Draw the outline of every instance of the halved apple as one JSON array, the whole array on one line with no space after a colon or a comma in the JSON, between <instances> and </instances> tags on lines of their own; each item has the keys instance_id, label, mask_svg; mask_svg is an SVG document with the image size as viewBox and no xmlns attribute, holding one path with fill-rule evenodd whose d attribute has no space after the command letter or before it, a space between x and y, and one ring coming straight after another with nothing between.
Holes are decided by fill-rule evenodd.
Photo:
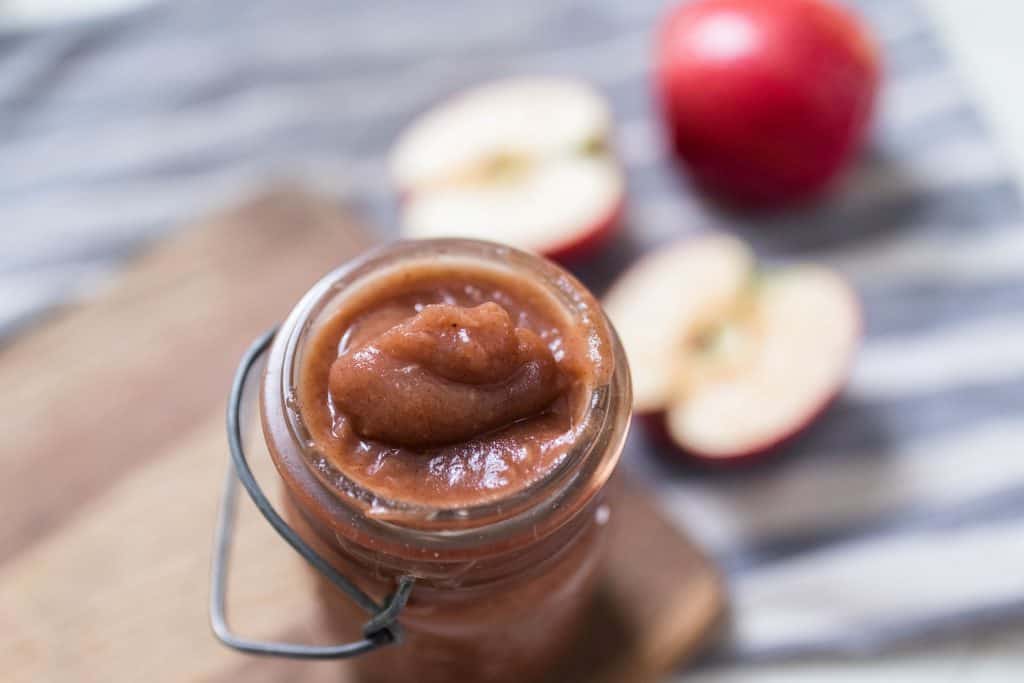
<instances>
[{"instance_id":1,"label":"halved apple","mask_svg":"<svg viewBox=\"0 0 1024 683\"><path fill-rule=\"evenodd\" d=\"M391 155L391 171L402 198L401 221L403 235L410 238L465 237L503 242L564 261L587 256L607 242L621 222L625 191L623 172L610 147L611 115L605 100L587 84L570 78L512 78L483 85L450 99L417 119L399 136Z\"/></svg>"},{"instance_id":2,"label":"halved apple","mask_svg":"<svg viewBox=\"0 0 1024 683\"><path fill-rule=\"evenodd\" d=\"M633 376L636 413L655 417L675 446L704 460L727 461L763 453L799 434L838 394L848 377L861 329L860 306L852 289L839 275L822 266L803 264L759 272L752 252L742 241L721 234L681 242L642 258L615 283L605 298L605 307L624 344Z\"/></svg>"}]
</instances>

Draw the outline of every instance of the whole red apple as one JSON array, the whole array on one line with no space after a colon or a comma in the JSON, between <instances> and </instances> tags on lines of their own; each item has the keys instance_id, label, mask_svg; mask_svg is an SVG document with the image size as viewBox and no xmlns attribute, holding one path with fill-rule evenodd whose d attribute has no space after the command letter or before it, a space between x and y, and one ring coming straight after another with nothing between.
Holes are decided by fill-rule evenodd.
<instances>
[{"instance_id":1,"label":"whole red apple","mask_svg":"<svg viewBox=\"0 0 1024 683\"><path fill-rule=\"evenodd\" d=\"M822 190L850 160L862 142L878 88L880 67L876 47L864 27L844 9L823 0L702 0L677 7L665 20L658 43L656 85L663 114L675 150L701 188L734 203L750 206L776 206L808 199Z\"/></svg>"}]
</instances>

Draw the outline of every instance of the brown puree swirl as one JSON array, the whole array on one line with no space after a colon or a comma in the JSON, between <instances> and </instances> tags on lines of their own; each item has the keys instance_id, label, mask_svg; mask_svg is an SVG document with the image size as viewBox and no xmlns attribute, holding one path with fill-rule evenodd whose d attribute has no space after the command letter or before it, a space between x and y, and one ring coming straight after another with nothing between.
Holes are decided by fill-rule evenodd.
<instances>
[{"instance_id":1,"label":"brown puree swirl","mask_svg":"<svg viewBox=\"0 0 1024 683\"><path fill-rule=\"evenodd\" d=\"M313 334L301 363L298 387L299 410L318 450L345 476L383 499L439 507L465 507L494 500L527 487L556 468L573 446L588 397L599 376L589 339L555 298L527 277L483 266L422 262L374 279L345 301Z\"/></svg>"},{"instance_id":2,"label":"brown puree swirl","mask_svg":"<svg viewBox=\"0 0 1024 683\"><path fill-rule=\"evenodd\" d=\"M365 438L416 449L461 442L541 412L559 395L565 383L550 350L533 330L515 327L506 311L496 303L490 302L471 308L447 304L433 304L334 361L329 376L329 392L336 408L349 418L356 433Z\"/></svg>"}]
</instances>

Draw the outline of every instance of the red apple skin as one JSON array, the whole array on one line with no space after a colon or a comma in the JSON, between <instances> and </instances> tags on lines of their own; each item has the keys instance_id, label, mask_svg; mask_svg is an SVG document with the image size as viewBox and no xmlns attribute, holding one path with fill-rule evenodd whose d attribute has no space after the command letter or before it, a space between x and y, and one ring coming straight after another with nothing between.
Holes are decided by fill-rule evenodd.
<instances>
[{"instance_id":1,"label":"red apple skin","mask_svg":"<svg viewBox=\"0 0 1024 683\"><path fill-rule=\"evenodd\" d=\"M672 453L688 462L705 467L717 469L730 469L754 464L779 455L789 446L800 439L808 430L835 402L842 391L838 389L814 409L798 424L789 430L781 432L773 439L750 449L726 455L706 453L683 445L675 441L668 430L665 412L647 413L635 416L638 422L642 423L654 440L660 445L670 448Z\"/></svg>"},{"instance_id":2,"label":"red apple skin","mask_svg":"<svg viewBox=\"0 0 1024 683\"><path fill-rule=\"evenodd\" d=\"M625 208L625 197L621 196L607 215L592 226L576 235L573 240L549 249L541 250L541 254L565 266L576 265L585 262L598 254L609 244L622 228L624 222Z\"/></svg>"},{"instance_id":3,"label":"red apple skin","mask_svg":"<svg viewBox=\"0 0 1024 683\"><path fill-rule=\"evenodd\" d=\"M579 265L594 257L610 244L623 227L625 212L625 195L624 191L607 214L592 225L583 230L578 231L571 240L545 249L540 249L538 253L565 266ZM405 202L413 193L408 190L398 190L398 204ZM503 241L502 236L496 235L492 239Z\"/></svg>"},{"instance_id":4,"label":"red apple skin","mask_svg":"<svg viewBox=\"0 0 1024 683\"><path fill-rule=\"evenodd\" d=\"M677 8L664 19L656 50L656 93L673 148L701 189L736 205L757 208L772 208L804 201L823 191L855 154L863 140L879 87L880 69L877 49L865 28L847 11L824 0L700 0Z\"/></svg>"}]
</instances>

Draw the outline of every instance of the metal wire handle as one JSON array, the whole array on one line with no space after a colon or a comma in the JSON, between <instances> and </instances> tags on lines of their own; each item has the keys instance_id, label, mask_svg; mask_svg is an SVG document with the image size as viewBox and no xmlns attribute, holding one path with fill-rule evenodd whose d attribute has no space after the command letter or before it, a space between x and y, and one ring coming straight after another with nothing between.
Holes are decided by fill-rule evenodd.
<instances>
[{"instance_id":1,"label":"metal wire handle","mask_svg":"<svg viewBox=\"0 0 1024 683\"><path fill-rule=\"evenodd\" d=\"M249 374L259 358L269 346L277 330L273 328L258 338L245 353L235 373L227 409L227 432L231 461L225 480L214 540L211 570L211 587L209 608L212 629L217 638L227 646L249 654L305 659L336 659L353 657L386 645L401 642L402 634L397 618L409 597L414 581L410 576L402 576L394 593L381 605L338 572L298 535L274 509L256 480L249 466L242 444L240 416L243 391ZM280 536L310 564L372 616L363 627L363 639L348 643L324 646L249 640L234 634L228 625L225 611L227 575L236 514L239 480L246 489L255 505Z\"/></svg>"}]
</instances>

